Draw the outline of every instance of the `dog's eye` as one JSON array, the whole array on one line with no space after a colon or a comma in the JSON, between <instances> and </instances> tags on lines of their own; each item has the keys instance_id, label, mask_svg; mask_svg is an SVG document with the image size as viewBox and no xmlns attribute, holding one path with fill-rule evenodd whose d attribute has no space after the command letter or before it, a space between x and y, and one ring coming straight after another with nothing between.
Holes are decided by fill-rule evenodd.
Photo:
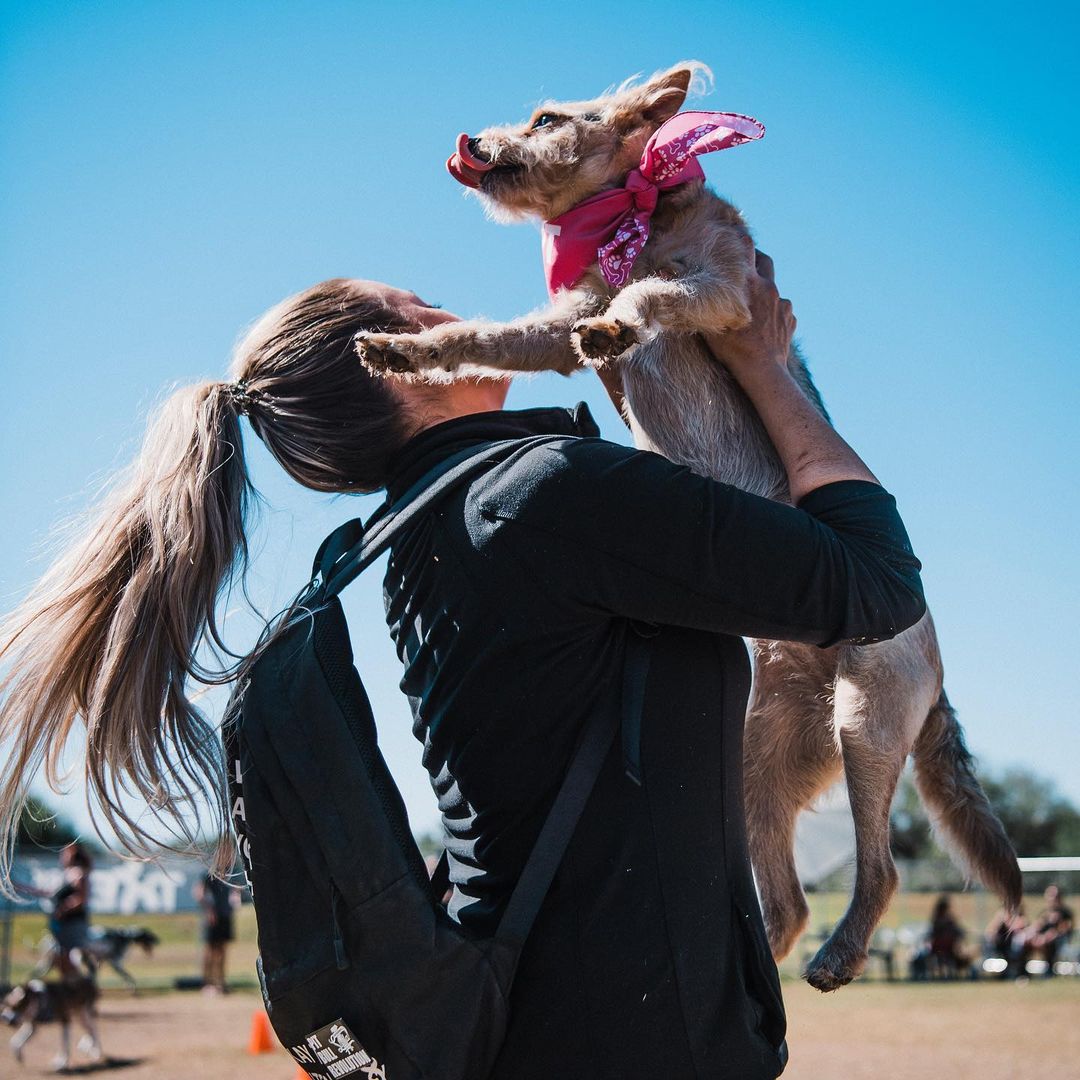
<instances>
[{"instance_id":1,"label":"dog's eye","mask_svg":"<svg viewBox=\"0 0 1080 1080\"><path fill-rule=\"evenodd\" d=\"M560 121L563 118L553 114L544 113L539 115L532 124L532 131Z\"/></svg>"}]
</instances>

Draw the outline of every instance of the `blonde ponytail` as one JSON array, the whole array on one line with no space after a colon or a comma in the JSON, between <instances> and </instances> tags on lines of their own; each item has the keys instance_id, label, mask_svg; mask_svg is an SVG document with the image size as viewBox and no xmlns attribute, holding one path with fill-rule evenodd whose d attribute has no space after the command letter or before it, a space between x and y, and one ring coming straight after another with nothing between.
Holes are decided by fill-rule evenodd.
<instances>
[{"instance_id":1,"label":"blonde ponytail","mask_svg":"<svg viewBox=\"0 0 1080 1080\"><path fill-rule=\"evenodd\" d=\"M218 736L188 693L188 679L206 684L229 681L234 671L204 671L196 657L206 641L224 653L214 611L221 590L246 561L245 510L252 492L243 460L239 411L288 474L309 489L333 492L370 492L384 485L392 459L414 427L388 383L370 376L357 361L352 338L359 331L418 330L403 311L393 307L384 288L341 278L324 281L283 301L264 315L237 346L232 368L236 383L209 382L174 393L151 423L139 458L94 515L84 532L0 627L0 855L0 888L9 882L15 827L30 781L41 768L54 788L60 781L60 760L74 725L81 720L88 729L84 771L89 799L107 827L134 854L159 844L149 822L157 819L172 827L172 848L218 832L227 820L225 781ZM150 814L133 808L133 799L144 800Z\"/></svg>"},{"instance_id":2,"label":"blonde ponytail","mask_svg":"<svg viewBox=\"0 0 1080 1080\"><path fill-rule=\"evenodd\" d=\"M57 560L19 607L0 624L0 743L6 751L0 767L0 882L8 882L17 820L30 780L42 767L51 786L60 784L60 757L77 719L85 722L87 745L85 776L89 801L130 851L154 846L146 815L132 807L132 798L145 801L152 819L167 817L186 843L194 841L208 800L217 826L225 819L225 783L217 734L188 695L187 680L221 681L222 675L201 670L195 654L204 638L221 644L214 612L220 591L247 554L244 525L251 490L244 463L235 389L229 383L209 382L173 393L150 424L138 459L91 518L82 536Z\"/></svg>"}]
</instances>

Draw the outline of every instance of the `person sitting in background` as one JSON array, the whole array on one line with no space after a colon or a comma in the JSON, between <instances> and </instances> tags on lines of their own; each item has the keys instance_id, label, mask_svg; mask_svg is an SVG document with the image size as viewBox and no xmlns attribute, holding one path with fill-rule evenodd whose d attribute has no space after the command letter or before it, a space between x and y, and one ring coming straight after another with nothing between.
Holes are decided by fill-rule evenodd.
<instances>
[{"instance_id":1,"label":"person sitting in background","mask_svg":"<svg viewBox=\"0 0 1080 1080\"><path fill-rule=\"evenodd\" d=\"M931 913L930 924L922 947L911 960L911 978L918 981L934 977L950 978L970 970L971 962L966 952L959 946L966 933L954 916L951 907L951 899L946 893L938 898Z\"/></svg>"},{"instance_id":2,"label":"person sitting in background","mask_svg":"<svg viewBox=\"0 0 1080 1080\"><path fill-rule=\"evenodd\" d=\"M214 994L226 992L226 954L228 943L234 939L233 912L239 900L239 892L214 875L208 875L196 886L195 896L200 905L203 918L202 936L204 944L203 967L203 992Z\"/></svg>"},{"instance_id":3,"label":"person sitting in background","mask_svg":"<svg viewBox=\"0 0 1080 1080\"><path fill-rule=\"evenodd\" d=\"M1003 908L998 910L986 931L987 952L991 955L1006 960L1006 965L999 973L1000 978L1019 978L1026 974L1026 964L1031 952L1030 939L1031 931L1022 905L1016 913L1011 914Z\"/></svg>"},{"instance_id":4,"label":"person sitting in background","mask_svg":"<svg viewBox=\"0 0 1080 1080\"><path fill-rule=\"evenodd\" d=\"M939 973L951 976L967 970L970 966L969 956L959 945L967 933L956 919L951 909L951 898L945 893L936 902L932 911L929 935L929 951L932 964Z\"/></svg>"},{"instance_id":5,"label":"person sitting in background","mask_svg":"<svg viewBox=\"0 0 1080 1080\"><path fill-rule=\"evenodd\" d=\"M1055 974L1054 968L1060 951L1071 936L1074 925L1073 911L1064 904L1060 888L1056 884L1052 884L1045 889L1044 897L1047 906L1036 920L1031 933L1030 944L1032 948L1040 950L1047 964L1045 975L1049 978Z\"/></svg>"}]
</instances>

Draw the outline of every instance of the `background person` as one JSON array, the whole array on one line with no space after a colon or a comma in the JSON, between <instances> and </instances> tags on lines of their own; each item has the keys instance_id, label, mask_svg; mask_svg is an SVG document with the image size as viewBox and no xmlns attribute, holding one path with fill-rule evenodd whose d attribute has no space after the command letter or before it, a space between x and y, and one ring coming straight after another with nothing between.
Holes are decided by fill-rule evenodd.
<instances>
[{"instance_id":1,"label":"background person","mask_svg":"<svg viewBox=\"0 0 1080 1080\"><path fill-rule=\"evenodd\" d=\"M1030 944L1032 948L1040 950L1047 964L1045 975L1051 978L1055 973L1054 968L1061 949L1071 937L1074 927L1074 918L1072 910L1065 904L1060 888L1055 884L1051 884L1044 892L1046 907L1036 919L1031 931Z\"/></svg>"},{"instance_id":2,"label":"background person","mask_svg":"<svg viewBox=\"0 0 1080 1080\"><path fill-rule=\"evenodd\" d=\"M90 894L92 859L79 843L72 843L62 848L59 858L63 873L62 885L51 895L52 908L48 925L57 947L57 964L62 978L72 978L80 974L83 964L93 972L93 962L86 949L89 928Z\"/></svg>"},{"instance_id":3,"label":"background person","mask_svg":"<svg viewBox=\"0 0 1080 1080\"><path fill-rule=\"evenodd\" d=\"M1030 937L1031 930L1022 904L1017 912L1011 913L1000 907L986 929L986 947L989 954L1007 961L1005 966L998 976L1003 979L1011 978L1016 979L1026 976L1026 965L1031 953Z\"/></svg>"},{"instance_id":4,"label":"background person","mask_svg":"<svg viewBox=\"0 0 1080 1080\"><path fill-rule=\"evenodd\" d=\"M226 956L228 945L234 938L234 911L239 902L238 891L213 874L207 874L196 886L194 892L202 913L202 939L204 944L203 963L203 991L211 993L226 993Z\"/></svg>"},{"instance_id":5,"label":"background person","mask_svg":"<svg viewBox=\"0 0 1080 1080\"><path fill-rule=\"evenodd\" d=\"M949 973L958 973L967 969L970 965L970 960L960 944L967 933L956 919L951 906L951 897L944 893L936 902L932 911L929 933L929 950L932 963L941 971Z\"/></svg>"}]
</instances>

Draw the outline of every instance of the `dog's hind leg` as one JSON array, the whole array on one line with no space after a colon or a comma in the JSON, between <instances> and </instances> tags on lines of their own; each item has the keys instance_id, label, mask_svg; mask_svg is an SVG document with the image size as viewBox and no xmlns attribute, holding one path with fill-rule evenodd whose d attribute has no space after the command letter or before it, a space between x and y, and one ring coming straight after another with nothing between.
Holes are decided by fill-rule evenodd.
<instances>
[{"instance_id":1,"label":"dog's hind leg","mask_svg":"<svg viewBox=\"0 0 1080 1080\"><path fill-rule=\"evenodd\" d=\"M35 1033L35 1026L33 1021L25 1021L16 1032L9 1043L13 1054L17 1062L23 1063L23 1051L26 1045Z\"/></svg>"},{"instance_id":2,"label":"dog's hind leg","mask_svg":"<svg viewBox=\"0 0 1080 1080\"><path fill-rule=\"evenodd\" d=\"M754 702L747 716L744 739L745 802L749 849L762 905L762 913L772 954L778 961L789 953L808 923L809 911L794 861L795 824L800 811L839 774L840 762L825 706L814 694L814 679L788 678L799 669L782 654L769 662L759 650Z\"/></svg>"},{"instance_id":3,"label":"dog's hind leg","mask_svg":"<svg viewBox=\"0 0 1080 1080\"><path fill-rule=\"evenodd\" d=\"M856 879L853 897L843 918L807 966L806 979L820 991L834 990L854 979L866 966L870 939L898 886L898 875L890 850L890 807L909 748L905 735L904 715L911 708L910 696L898 692L866 694L851 681L838 677L835 690L835 708L846 781L855 828L856 846Z\"/></svg>"},{"instance_id":4,"label":"dog's hind leg","mask_svg":"<svg viewBox=\"0 0 1080 1080\"><path fill-rule=\"evenodd\" d=\"M110 960L110 965L121 977L125 983L132 991L137 993L137 983L135 978L128 972L119 959Z\"/></svg>"}]
</instances>

